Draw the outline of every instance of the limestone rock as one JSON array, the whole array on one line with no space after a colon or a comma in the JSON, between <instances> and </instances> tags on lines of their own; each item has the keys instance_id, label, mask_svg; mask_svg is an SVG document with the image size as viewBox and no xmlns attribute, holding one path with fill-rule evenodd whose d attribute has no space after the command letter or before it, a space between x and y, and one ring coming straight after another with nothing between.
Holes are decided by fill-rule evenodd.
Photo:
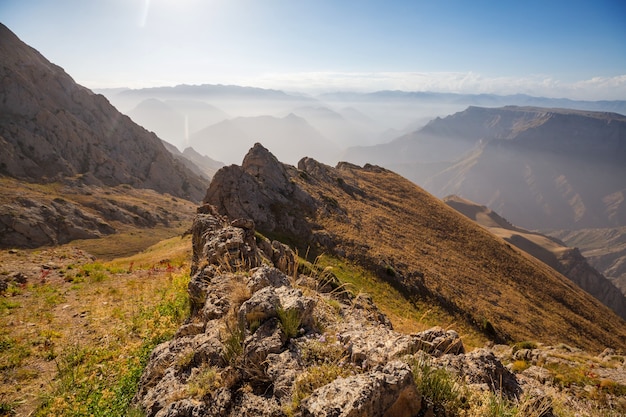
<instances>
[{"instance_id":1,"label":"limestone rock","mask_svg":"<svg viewBox=\"0 0 626 417\"><path fill-rule=\"evenodd\" d=\"M521 389L515 375L510 372L496 357L492 352L484 348L480 348L466 354L457 355L447 354L435 359L434 363L458 375L467 383L481 387L485 390L490 390L496 392L501 392L510 398L518 398L521 393Z\"/></svg>"},{"instance_id":2,"label":"limestone rock","mask_svg":"<svg viewBox=\"0 0 626 417\"><path fill-rule=\"evenodd\" d=\"M370 417L415 416L421 410L421 395L416 391L411 370L405 363L395 361L389 363L380 370L365 374L344 378L339 378L327 385L313 392L311 396L302 401L302 417Z\"/></svg>"}]
</instances>

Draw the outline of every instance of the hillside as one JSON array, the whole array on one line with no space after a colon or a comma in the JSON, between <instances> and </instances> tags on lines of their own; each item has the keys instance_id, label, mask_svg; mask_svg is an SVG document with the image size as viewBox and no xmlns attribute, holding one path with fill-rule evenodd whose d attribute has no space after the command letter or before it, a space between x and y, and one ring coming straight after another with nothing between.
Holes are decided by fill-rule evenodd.
<instances>
[{"instance_id":1,"label":"hillside","mask_svg":"<svg viewBox=\"0 0 626 417\"><path fill-rule=\"evenodd\" d=\"M552 269L506 244L409 181L383 168L367 165L363 168L343 162L333 168L304 157L296 167L283 164L258 143L246 156L241 166L228 166L217 172L207 192L205 201L216 206L220 212L232 218L253 218L260 231L295 244L305 253L308 247L315 251L332 253L368 268L400 290L408 299L421 300L445 307L458 321L482 330L497 341L537 340L547 342L563 342L599 351L606 345L622 348L626 342L626 324L607 308Z\"/></svg>"},{"instance_id":2,"label":"hillside","mask_svg":"<svg viewBox=\"0 0 626 417\"><path fill-rule=\"evenodd\" d=\"M529 231L513 226L496 213L486 207L461 198L457 196L447 196L443 201L448 205L485 228L495 235L501 238L543 262L568 278L611 309L622 318L626 320L626 298L616 286L588 263L577 248L569 247L557 239L535 232Z\"/></svg>"},{"instance_id":3,"label":"hillside","mask_svg":"<svg viewBox=\"0 0 626 417\"><path fill-rule=\"evenodd\" d=\"M26 181L43 182L61 181L65 178L77 178L86 184L113 186L124 184L137 188L147 188L179 197L197 201L201 198L206 182L179 163L165 149L158 137L132 122L128 117L121 114L104 98L75 83L61 68L51 63L35 50L23 43L6 26L0 26L0 124L0 174Z\"/></svg>"},{"instance_id":4,"label":"hillside","mask_svg":"<svg viewBox=\"0 0 626 417\"><path fill-rule=\"evenodd\" d=\"M376 163L395 170L440 197L453 194L488 206L516 224L529 229L576 229L594 227L612 227L623 225L626 220L626 208L621 197L626 187L626 117L618 114L573 110L507 106L494 109L474 107L444 118L437 118L421 129L386 144L370 148L359 148L354 151L354 161Z\"/></svg>"}]
</instances>

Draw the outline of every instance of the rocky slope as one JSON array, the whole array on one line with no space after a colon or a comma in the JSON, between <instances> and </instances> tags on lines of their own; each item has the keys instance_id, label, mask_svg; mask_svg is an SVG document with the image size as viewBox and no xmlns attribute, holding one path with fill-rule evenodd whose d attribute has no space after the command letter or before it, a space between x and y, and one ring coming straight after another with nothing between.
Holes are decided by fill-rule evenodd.
<instances>
[{"instance_id":1,"label":"rocky slope","mask_svg":"<svg viewBox=\"0 0 626 417\"><path fill-rule=\"evenodd\" d=\"M624 319L626 319L626 297L615 285L589 264L578 249L566 246L563 242L539 233L525 230L514 226L496 213L486 207L456 196L447 196L443 201L448 205L479 224L494 234L545 263L564 275L611 309Z\"/></svg>"},{"instance_id":2,"label":"rocky slope","mask_svg":"<svg viewBox=\"0 0 626 417\"><path fill-rule=\"evenodd\" d=\"M169 229L173 230L180 228L182 223L190 222L193 213L193 203L183 199L178 199L146 189L135 189L127 185L122 185L115 187L104 187L83 184L79 181L69 181L65 183L43 184L32 184L9 178L0 178L0 188L3 192L0 196L0 248L33 248L63 244L78 239L94 239L132 228L144 228L156 233L154 228Z\"/></svg>"},{"instance_id":3,"label":"rocky slope","mask_svg":"<svg viewBox=\"0 0 626 417\"><path fill-rule=\"evenodd\" d=\"M257 143L246 156L241 166L228 166L217 172L207 192L205 201L216 206L219 212L233 218L251 218L262 232L298 246L302 252L328 252L349 260L378 273L379 277L391 283L410 299L427 300L445 308L458 320L482 330L496 341L537 340L549 343L564 342L594 350L607 346L622 347L626 344L626 323L607 308L554 270L514 249L410 182L391 172L376 166L359 167L344 162L333 168L304 157L299 163L298 168L280 163L268 150Z\"/></svg>"},{"instance_id":4,"label":"rocky slope","mask_svg":"<svg viewBox=\"0 0 626 417\"><path fill-rule=\"evenodd\" d=\"M485 205L521 226L530 229L576 229L594 227L613 227L624 225L626 221L626 208L623 197L626 184L626 117L618 114L547 108L508 106L494 109L474 107L444 118L437 118L420 130L383 145L359 150L361 159L349 159L374 163L393 169L439 196L454 194Z\"/></svg>"},{"instance_id":5,"label":"rocky slope","mask_svg":"<svg viewBox=\"0 0 626 417\"><path fill-rule=\"evenodd\" d=\"M580 412L594 402L584 394L587 385L561 385L562 374L579 371L578 356L601 365L604 380L612 382L612 390L600 390L594 394L603 401L602 410L625 410L616 393L626 384L619 376L625 366L623 357L608 349L596 358L564 346L554 348L528 344L513 347L501 346L467 352L456 331L436 328L413 334L402 334L394 331L386 318L364 293L356 296L347 291L338 291L332 275L299 274L293 251L277 241L272 242L255 233L255 223L248 219L228 219L217 214L214 207L207 205L200 208L193 225L193 253L192 276L189 286L192 315L171 340L156 347L143 373L134 402L148 417L219 416L411 417L422 416L486 415L490 402L498 401L503 412L514 405L521 415L553 416L563 389L568 393L568 409ZM505 367L502 362L515 360L526 365L522 373L512 365ZM559 369L560 377L552 369Z\"/></svg>"},{"instance_id":6,"label":"rocky slope","mask_svg":"<svg viewBox=\"0 0 626 417\"><path fill-rule=\"evenodd\" d=\"M106 99L77 84L59 67L51 63L35 50L24 44L6 26L0 25L0 148L0 174L29 181L42 182L58 181L70 177L78 177L88 184L113 186L125 183L138 188L147 188L192 200L199 201L207 183L175 160L154 134L148 132L117 111Z\"/></svg>"}]
</instances>

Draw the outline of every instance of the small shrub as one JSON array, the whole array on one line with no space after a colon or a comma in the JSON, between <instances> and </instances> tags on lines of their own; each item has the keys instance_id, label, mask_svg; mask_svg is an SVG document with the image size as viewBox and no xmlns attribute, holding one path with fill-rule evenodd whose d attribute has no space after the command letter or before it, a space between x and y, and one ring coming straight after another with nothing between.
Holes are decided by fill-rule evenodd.
<instances>
[{"instance_id":1,"label":"small shrub","mask_svg":"<svg viewBox=\"0 0 626 417\"><path fill-rule=\"evenodd\" d=\"M286 310L281 307L277 307L277 313L280 323L280 325L283 331L288 338L293 338L298 335L301 323L301 319L300 315L298 311L294 309L290 309Z\"/></svg>"},{"instance_id":2,"label":"small shrub","mask_svg":"<svg viewBox=\"0 0 626 417\"><path fill-rule=\"evenodd\" d=\"M415 360L411 365L417 389L437 408L441 408L450 414L454 414L464 406L464 396L461 388L453 376L444 369L437 368L432 366L429 358L422 356Z\"/></svg>"},{"instance_id":3,"label":"small shrub","mask_svg":"<svg viewBox=\"0 0 626 417\"><path fill-rule=\"evenodd\" d=\"M518 373L523 371L529 368L530 367L530 363L524 360L517 360L513 362L511 369L512 372Z\"/></svg>"},{"instance_id":4,"label":"small shrub","mask_svg":"<svg viewBox=\"0 0 626 417\"><path fill-rule=\"evenodd\" d=\"M180 353L176 359L176 364L179 368L183 369L189 367L192 363L195 356L195 353L193 349L189 348Z\"/></svg>"},{"instance_id":5,"label":"small shrub","mask_svg":"<svg viewBox=\"0 0 626 417\"><path fill-rule=\"evenodd\" d=\"M321 340L312 340L300 345L301 357L304 363L313 365L332 364L338 364L346 356L346 352L340 344L335 343L333 339L322 336Z\"/></svg>"},{"instance_id":6,"label":"small shrub","mask_svg":"<svg viewBox=\"0 0 626 417\"><path fill-rule=\"evenodd\" d=\"M301 401L309 396L317 389L333 381L339 377L345 377L351 374L351 369L346 367L341 367L335 364L325 364L318 366L314 366L310 368L304 373L299 376L294 383L291 408L287 414L292 414L300 405Z\"/></svg>"},{"instance_id":7,"label":"small shrub","mask_svg":"<svg viewBox=\"0 0 626 417\"><path fill-rule=\"evenodd\" d=\"M537 343L530 341L524 341L514 344L512 351L514 353L520 350L527 349L536 349L537 347Z\"/></svg>"},{"instance_id":8,"label":"small shrub","mask_svg":"<svg viewBox=\"0 0 626 417\"><path fill-rule=\"evenodd\" d=\"M192 375L188 382L188 393L193 397L198 398L202 398L213 393L218 388L221 386L221 378L216 367L204 364L198 369L198 371Z\"/></svg>"},{"instance_id":9,"label":"small shrub","mask_svg":"<svg viewBox=\"0 0 626 417\"><path fill-rule=\"evenodd\" d=\"M240 359L243 352L243 343L245 336L245 327L243 323L229 324L227 321L225 331L222 335L222 341L224 345L224 350L223 355L224 359L227 363L234 364Z\"/></svg>"}]
</instances>

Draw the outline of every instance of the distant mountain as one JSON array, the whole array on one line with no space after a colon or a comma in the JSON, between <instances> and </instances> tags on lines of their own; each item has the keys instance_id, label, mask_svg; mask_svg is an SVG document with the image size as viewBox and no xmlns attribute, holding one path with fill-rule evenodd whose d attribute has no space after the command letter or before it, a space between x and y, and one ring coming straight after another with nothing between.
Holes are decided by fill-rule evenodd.
<instances>
[{"instance_id":1,"label":"distant mountain","mask_svg":"<svg viewBox=\"0 0 626 417\"><path fill-rule=\"evenodd\" d=\"M340 149L305 120L305 119L289 113L286 117L278 118L270 116L248 117L242 117L224 121L208 127L190 136L190 145L199 152L226 163L240 162L246 152L255 142L262 141L272 145L280 157L287 161L296 161L303 153L311 155L325 161L336 161Z\"/></svg>"},{"instance_id":2,"label":"distant mountain","mask_svg":"<svg viewBox=\"0 0 626 417\"><path fill-rule=\"evenodd\" d=\"M169 105L162 101L157 99L146 99L138 104L135 108L128 112L127 114L134 122L155 133L162 139L175 146L182 146L185 136L185 120L184 116Z\"/></svg>"},{"instance_id":3,"label":"distant mountain","mask_svg":"<svg viewBox=\"0 0 626 417\"><path fill-rule=\"evenodd\" d=\"M149 130L153 131L162 139L182 149L187 146L190 135L201 129L231 117L216 107L200 101L182 100L171 100L163 101L153 98L144 100L127 113L135 122Z\"/></svg>"},{"instance_id":4,"label":"distant mountain","mask_svg":"<svg viewBox=\"0 0 626 417\"><path fill-rule=\"evenodd\" d=\"M375 123L372 119L354 109L345 109L338 111L331 110L327 107L317 107L307 106L297 108L293 110L293 114L303 118L319 131L339 148L344 148L355 146L369 145L377 142L377 140L383 132L383 128Z\"/></svg>"},{"instance_id":5,"label":"distant mountain","mask_svg":"<svg viewBox=\"0 0 626 417\"><path fill-rule=\"evenodd\" d=\"M202 85L183 85L133 89L102 90L112 103L123 112L128 112L141 102L148 99L156 99L166 102L174 101L193 102L203 102L207 104L216 106L234 117L241 116L251 116L279 114L296 107L310 105L318 101L313 98L299 94L291 94L277 90L231 85L218 85L204 84Z\"/></svg>"},{"instance_id":6,"label":"distant mountain","mask_svg":"<svg viewBox=\"0 0 626 417\"><path fill-rule=\"evenodd\" d=\"M626 100L602 100L598 101L578 100L573 100L565 98L556 98L538 97L521 94L507 95L485 94L460 94L456 93L420 92L389 90L367 93L341 92L328 93L320 95L316 98L326 102L375 102L398 103L418 102L432 104L439 106L449 105L491 107L499 107L511 105L575 109L582 110L620 113L626 115Z\"/></svg>"},{"instance_id":7,"label":"distant mountain","mask_svg":"<svg viewBox=\"0 0 626 417\"><path fill-rule=\"evenodd\" d=\"M126 184L139 188L146 188L193 200L200 200L207 183L183 166L166 150L157 136L148 132L117 111L106 99L77 84L59 67L51 63L35 50L23 43L5 26L0 25L0 149L0 171L2 175L30 181L42 182L57 181L69 177L83 177L86 182L111 186Z\"/></svg>"},{"instance_id":8,"label":"distant mountain","mask_svg":"<svg viewBox=\"0 0 626 417\"><path fill-rule=\"evenodd\" d=\"M626 205L621 197L626 189L626 117L618 114L559 109L509 106L495 109L473 107L445 118L437 118L421 129L384 145L355 149L352 155L357 163L366 160L393 169L439 196L454 194L490 207L515 223L530 229L576 229L592 227L612 227L626 224Z\"/></svg>"},{"instance_id":9,"label":"distant mountain","mask_svg":"<svg viewBox=\"0 0 626 417\"><path fill-rule=\"evenodd\" d=\"M608 279L590 265L577 248L569 247L557 239L535 232L528 231L514 226L496 213L486 207L456 196L447 196L443 201L448 205L467 217L475 221L489 231L561 273L614 311L621 317L626 320L626 296Z\"/></svg>"},{"instance_id":10,"label":"distant mountain","mask_svg":"<svg viewBox=\"0 0 626 417\"><path fill-rule=\"evenodd\" d=\"M177 147L163 140L163 143L167 150L178 160L194 173L204 178L209 182L218 169L224 166L224 164L218 161L216 161L204 155L202 155L197 152L191 147L185 148L183 152L180 152Z\"/></svg>"},{"instance_id":11,"label":"distant mountain","mask_svg":"<svg viewBox=\"0 0 626 417\"><path fill-rule=\"evenodd\" d=\"M241 166L227 166L217 172L204 199L230 218L251 218L261 234L290 242L305 252L328 254L369 270L398 289L407 299L426 308L442 308L454 317L455 326L478 329L494 340L505 342L532 340L547 343L562 342L595 350L611 345L623 347L626 342L626 323L601 303L550 267L510 247L487 231L409 181L392 172L376 166L360 167L342 162L334 168L304 157L296 167L281 163L263 146L256 144L245 157Z\"/></svg>"}]
</instances>

